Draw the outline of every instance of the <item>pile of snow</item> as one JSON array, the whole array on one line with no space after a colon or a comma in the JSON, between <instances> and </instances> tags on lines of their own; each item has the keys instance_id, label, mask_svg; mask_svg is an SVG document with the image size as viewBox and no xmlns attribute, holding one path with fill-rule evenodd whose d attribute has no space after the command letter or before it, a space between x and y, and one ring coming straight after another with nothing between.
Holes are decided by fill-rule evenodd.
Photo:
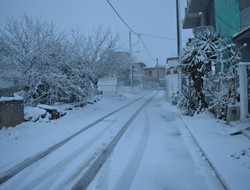
<instances>
[{"instance_id":1,"label":"pile of snow","mask_svg":"<svg viewBox=\"0 0 250 190\"><path fill-rule=\"evenodd\" d=\"M46 110L42 109L38 107L25 107L24 112L24 117L25 121L31 121L35 122L39 120L39 119L43 119L47 120L48 118Z\"/></svg>"}]
</instances>

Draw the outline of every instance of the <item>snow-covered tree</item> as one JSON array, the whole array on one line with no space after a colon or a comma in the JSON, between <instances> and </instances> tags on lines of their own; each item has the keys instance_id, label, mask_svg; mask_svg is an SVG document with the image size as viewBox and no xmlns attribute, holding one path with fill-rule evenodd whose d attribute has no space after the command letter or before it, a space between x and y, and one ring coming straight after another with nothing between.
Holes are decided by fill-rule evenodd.
<instances>
[{"instance_id":1,"label":"snow-covered tree","mask_svg":"<svg viewBox=\"0 0 250 190\"><path fill-rule=\"evenodd\" d=\"M1 75L3 75L7 78L16 78L24 88L26 92L26 96L25 100L31 104L42 99L46 100L53 101L56 88L55 84L57 79L58 71L56 65L60 59L61 53L61 44L63 37L59 35L57 35L53 23L49 24L25 15L19 20L15 20L12 18L7 19L6 25L2 27L0 32L1 50L3 56L1 66L4 71Z\"/></svg>"},{"instance_id":2,"label":"snow-covered tree","mask_svg":"<svg viewBox=\"0 0 250 190\"><path fill-rule=\"evenodd\" d=\"M196 99L192 98L192 101L195 101L196 106L193 106L194 112L199 112L204 110L208 107L208 103L205 99L205 93L209 93L212 94L213 104L222 97L225 92L222 88L223 84L232 82L232 80L235 76L235 66L238 62L240 58L239 53L235 47L235 45L229 42L225 39L220 38L219 34L215 32L211 31L207 31L206 33L198 34L195 37L191 42L185 49L181 60L183 73L187 80L189 85L191 85L195 90L195 95ZM189 97L184 94L182 102L186 100L191 101ZM184 106L189 104L182 104L183 109L188 108ZM226 92L230 91L228 86ZM218 79L218 83L213 79Z\"/></svg>"},{"instance_id":3,"label":"snow-covered tree","mask_svg":"<svg viewBox=\"0 0 250 190\"><path fill-rule=\"evenodd\" d=\"M114 37L109 29L105 30L100 26L93 34L86 37L78 31L73 32L70 37L56 31L54 24L43 22L38 19L34 19L25 15L18 20L11 18L7 19L5 24L0 29L0 63L1 69L0 78L16 79L23 88L23 94L26 104L31 105L35 105L39 103L44 103L51 104L57 101L78 101L90 96L93 92L97 90L97 84L99 79L112 74L116 72L118 59L114 54L117 48L118 40L117 36Z\"/></svg>"},{"instance_id":4,"label":"snow-covered tree","mask_svg":"<svg viewBox=\"0 0 250 190\"><path fill-rule=\"evenodd\" d=\"M105 30L101 27L98 27L98 29L94 31L93 35L88 37L87 42L87 48L88 50L86 58L84 63L87 70L91 77L90 78L94 87L95 91L99 87L97 86L99 79L106 77L110 75L115 74L114 73L116 66L116 57L114 57L114 52L116 52L118 48L118 41L119 39L117 35L114 38L110 29Z\"/></svg>"},{"instance_id":5,"label":"snow-covered tree","mask_svg":"<svg viewBox=\"0 0 250 190\"><path fill-rule=\"evenodd\" d=\"M97 91L99 79L107 77L116 75L123 70L122 68L129 66L128 62L130 61L130 57L127 53L117 51L119 47L118 46L118 40L119 40L118 36L113 37L112 33L109 29L105 29L99 26L92 35L86 36L80 33L79 30L73 31L70 40L72 63L77 70L78 74L88 77L95 91Z\"/></svg>"}]
</instances>

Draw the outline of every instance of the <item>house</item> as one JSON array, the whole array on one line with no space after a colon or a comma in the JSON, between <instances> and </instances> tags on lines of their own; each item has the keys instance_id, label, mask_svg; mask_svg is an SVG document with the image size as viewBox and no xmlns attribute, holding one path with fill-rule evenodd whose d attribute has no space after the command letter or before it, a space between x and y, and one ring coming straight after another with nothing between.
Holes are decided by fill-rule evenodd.
<instances>
[{"instance_id":1,"label":"house","mask_svg":"<svg viewBox=\"0 0 250 190\"><path fill-rule=\"evenodd\" d=\"M118 75L106 77L107 78L103 78L98 81L98 89L104 93L117 92L131 92L131 82L130 67L126 67L128 68L122 70L122 72L118 73ZM132 85L134 88L135 86L138 91L138 89L141 90L142 88L143 81L145 76L144 73L144 68L147 66L142 62L136 62L132 64L134 65L133 66ZM135 92L135 89L132 91Z\"/></svg>"},{"instance_id":2,"label":"house","mask_svg":"<svg viewBox=\"0 0 250 190\"><path fill-rule=\"evenodd\" d=\"M145 75L144 69L146 66L146 64L142 62L136 62L134 63L133 64L133 86L140 85L138 86L142 86Z\"/></svg>"},{"instance_id":3,"label":"house","mask_svg":"<svg viewBox=\"0 0 250 190\"><path fill-rule=\"evenodd\" d=\"M239 1L240 9L240 31L233 36L233 40L241 49L241 63L239 64L240 94L240 106L241 118L245 118L250 116L250 1L242 0Z\"/></svg>"},{"instance_id":4,"label":"house","mask_svg":"<svg viewBox=\"0 0 250 190\"><path fill-rule=\"evenodd\" d=\"M154 67L146 67L144 68L145 76L143 83L144 90L145 89L154 89L160 87L164 87L165 85L165 81L166 67L161 65L157 65Z\"/></svg>"}]
</instances>

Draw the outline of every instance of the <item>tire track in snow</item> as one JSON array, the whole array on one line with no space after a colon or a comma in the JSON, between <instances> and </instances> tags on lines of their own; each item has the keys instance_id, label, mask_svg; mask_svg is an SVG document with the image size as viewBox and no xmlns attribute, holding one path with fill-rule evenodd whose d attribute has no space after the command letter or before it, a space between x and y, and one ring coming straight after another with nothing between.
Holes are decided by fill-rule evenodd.
<instances>
[{"instance_id":1,"label":"tire track in snow","mask_svg":"<svg viewBox=\"0 0 250 190\"><path fill-rule=\"evenodd\" d=\"M110 156L120 139L123 135L134 120L145 106L153 99L156 94L156 93L148 99L130 118L122 127L121 129L113 139L101 153L91 165L89 168L72 188L72 190L82 190L87 189L87 188L89 184L93 179L97 173L106 161L109 156Z\"/></svg>"},{"instance_id":2,"label":"tire track in snow","mask_svg":"<svg viewBox=\"0 0 250 190\"><path fill-rule=\"evenodd\" d=\"M146 148L150 133L150 130L149 117L146 109L144 113L145 115L145 122L143 132L141 135L140 139L139 139L133 154L130 158L128 164L127 164L125 169L119 179L114 188L115 189L124 190L128 190L130 187L138 169L138 167L139 167Z\"/></svg>"},{"instance_id":3,"label":"tire track in snow","mask_svg":"<svg viewBox=\"0 0 250 190\"><path fill-rule=\"evenodd\" d=\"M21 162L17 164L3 173L0 173L0 185L2 184L17 174L23 170L41 159L47 155L58 149L65 144L74 138L103 120L112 115L129 106L134 103L138 101L149 94L148 92L147 94L142 96L119 108L105 115L99 119L88 125L84 127L75 133L71 135L63 140L52 146L47 148L47 149L38 153L31 157L27 158Z\"/></svg>"},{"instance_id":4,"label":"tire track in snow","mask_svg":"<svg viewBox=\"0 0 250 190\"><path fill-rule=\"evenodd\" d=\"M109 129L111 129L113 124L116 121L114 120L106 126L101 130L94 136L85 143L78 148L72 153L68 155L68 156L61 160L55 165L44 172L42 175L38 176L33 180L23 187L22 186L21 190L33 189L32 188L47 180L52 176L55 174L66 165L74 160L84 152L89 149L92 145L106 133L109 133ZM85 162L81 165L84 165L85 167L89 164L84 164L89 162L85 160ZM87 160L91 160L95 157L91 157ZM58 179L60 176L61 175L58 175ZM54 180L55 181L56 181L55 177ZM78 173L78 172L79 171L75 172Z\"/></svg>"}]
</instances>

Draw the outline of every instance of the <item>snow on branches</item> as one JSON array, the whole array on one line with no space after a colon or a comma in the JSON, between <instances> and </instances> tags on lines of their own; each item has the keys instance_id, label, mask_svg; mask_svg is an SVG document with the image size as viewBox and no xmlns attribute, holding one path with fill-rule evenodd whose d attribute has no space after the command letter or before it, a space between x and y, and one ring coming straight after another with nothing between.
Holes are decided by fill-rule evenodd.
<instances>
[{"instance_id":1,"label":"snow on branches","mask_svg":"<svg viewBox=\"0 0 250 190\"><path fill-rule=\"evenodd\" d=\"M240 61L239 51L236 49L234 44L230 43L224 39L220 38L219 34L211 31L207 31L206 33L196 35L192 40L190 44L185 48L181 60L182 66L181 64L182 71L186 80L186 86L190 85L195 92L196 93L192 92L194 97L190 97L190 93L188 93L184 90L180 106L182 109L187 110L187 115L193 115L194 113L198 113L205 110L210 106L213 106L223 99L224 102L228 102L230 100L228 98L232 98L232 91L236 92L235 91L235 85L233 85L235 78L235 65ZM212 101L207 102L206 97L208 94L212 96ZM188 106L192 104L192 109ZM223 98L225 95L227 98ZM184 103L186 101L189 103Z\"/></svg>"},{"instance_id":2,"label":"snow on branches","mask_svg":"<svg viewBox=\"0 0 250 190\"><path fill-rule=\"evenodd\" d=\"M52 104L57 101L78 101L84 99L97 91L97 84L99 79L116 72L115 64L122 62L123 58L119 57L114 60L113 55L118 47L118 36L113 37L112 33L109 29L105 30L104 28L100 27L90 35L86 37L78 31L72 32L71 36L56 31L54 24L43 22L25 15L18 20L12 18L6 19L6 24L1 26L0 31L0 64L1 68L0 79L3 78L13 80L17 80L23 89L22 93L26 105L36 105L40 103Z\"/></svg>"}]
</instances>

